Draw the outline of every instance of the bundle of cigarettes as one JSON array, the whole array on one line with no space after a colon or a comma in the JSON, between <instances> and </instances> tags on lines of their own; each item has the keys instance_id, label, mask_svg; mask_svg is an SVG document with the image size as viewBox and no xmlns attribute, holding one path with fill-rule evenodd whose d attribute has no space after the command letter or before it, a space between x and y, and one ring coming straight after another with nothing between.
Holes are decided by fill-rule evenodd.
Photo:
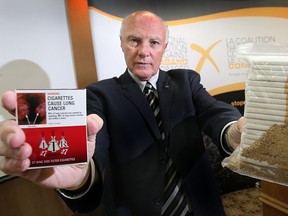
<instances>
[{"instance_id":1,"label":"bundle of cigarettes","mask_svg":"<svg viewBox=\"0 0 288 216\"><path fill-rule=\"evenodd\" d=\"M288 120L286 111L288 107L287 105L288 81L288 57L260 56L258 58L254 57L252 66L251 67L251 72L249 72L246 84L245 103L245 123L243 131L243 135L241 141L244 145L251 145L258 139L274 124L285 124Z\"/></svg>"},{"instance_id":2,"label":"bundle of cigarettes","mask_svg":"<svg viewBox=\"0 0 288 216\"><path fill-rule=\"evenodd\" d=\"M261 55L250 58L250 70L247 79L245 93L245 109L244 113L245 119L241 140L240 148L235 151L228 159L227 167L241 174L285 185L288 185L288 117L287 113L288 105L288 56L278 56ZM224 166L227 161L224 160Z\"/></svg>"}]
</instances>

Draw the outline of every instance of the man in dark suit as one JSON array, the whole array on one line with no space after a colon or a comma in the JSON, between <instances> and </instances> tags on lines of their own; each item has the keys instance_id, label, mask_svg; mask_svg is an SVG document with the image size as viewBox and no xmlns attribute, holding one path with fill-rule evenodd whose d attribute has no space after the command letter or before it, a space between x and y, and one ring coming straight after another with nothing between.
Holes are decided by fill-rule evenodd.
<instances>
[{"instance_id":1,"label":"man in dark suit","mask_svg":"<svg viewBox=\"0 0 288 216\"><path fill-rule=\"evenodd\" d=\"M33 170L25 171L29 165L29 157L31 150L21 134L21 130L11 121L2 122L0 149L0 155L6 156L0 163L0 169L6 172L19 175L41 185L59 189L59 192L67 204L73 211L88 212L98 207L101 203L103 215L120 215L127 216L182 215L209 216L224 215L222 204L216 184L213 177L203 142L202 132L210 136L219 147L224 155L236 148L239 143L243 121L239 112L230 105L216 100L208 94L201 84L199 74L191 70L171 70L166 72L159 69L162 57L167 46L168 30L164 22L155 14L145 11L138 11L125 18L122 24L120 35L121 43L128 69L118 78L114 78L93 83L87 87L88 125L88 141L90 161L89 166L70 166L39 170ZM3 106L11 112L15 106L10 100L15 96L8 92L3 98ZM143 92L148 81L154 95L151 102L146 99ZM166 194L176 175L177 183L171 194ZM149 105L159 100L153 112ZM171 171L173 178L167 173L166 169ZM94 141L96 136L96 148Z\"/></svg>"}]
</instances>

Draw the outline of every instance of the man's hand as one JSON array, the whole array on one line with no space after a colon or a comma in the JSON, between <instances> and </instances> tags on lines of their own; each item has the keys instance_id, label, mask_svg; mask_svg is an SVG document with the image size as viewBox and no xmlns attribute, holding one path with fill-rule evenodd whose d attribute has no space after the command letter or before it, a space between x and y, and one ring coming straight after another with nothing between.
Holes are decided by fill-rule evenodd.
<instances>
[{"instance_id":1,"label":"man's hand","mask_svg":"<svg viewBox=\"0 0 288 216\"><path fill-rule=\"evenodd\" d=\"M229 127L227 134L227 140L232 149L236 149L239 146L241 139L242 130L244 121L244 117L241 117L240 119Z\"/></svg>"},{"instance_id":2,"label":"man's hand","mask_svg":"<svg viewBox=\"0 0 288 216\"><path fill-rule=\"evenodd\" d=\"M44 187L51 188L72 188L80 185L85 177L88 169L88 165L73 165L61 166L50 168L35 169L27 170L30 165L30 161L29 158L32 152L31 146L25 142L25 135L23 131L14 120L7 120L0 123L0 156L2 156L0 163L0 170L7 174L22 177ZM88 156L91 160L95 149L95 143L96 135L103 125L103 120L98 116L94 114L87 116L87 123L88 137L87 141L88 149ZM15 113L16 103L16 95L12 92L6 92L2 98L2 106L13 115Z\"/></svg>"}]
</instances>

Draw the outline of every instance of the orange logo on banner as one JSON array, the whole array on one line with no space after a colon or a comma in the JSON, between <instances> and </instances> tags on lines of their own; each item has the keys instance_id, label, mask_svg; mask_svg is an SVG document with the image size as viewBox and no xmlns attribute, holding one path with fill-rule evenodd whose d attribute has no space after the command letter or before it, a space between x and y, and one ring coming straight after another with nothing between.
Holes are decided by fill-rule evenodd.
<instances>
[{"instance_id":1,"label":"orange logo on banner","mask_svg":"<svg viewBox=\"0 0 288 216\"><path fill-rule=\"evenodd\" d=\"M198 45L193 43L191 45L191 49L193 49L197 51L202 54L202 56L198 63L197 68L196 66L196 70L199 74L201 70L206 59L209 60L216 69L219 74L220 72L220 71L217 65L213 59L212 58L210 54L211 50L219 43L223 40L219 40L211 45L207 50L204 49Z\"/></svg>"}]
</instances>

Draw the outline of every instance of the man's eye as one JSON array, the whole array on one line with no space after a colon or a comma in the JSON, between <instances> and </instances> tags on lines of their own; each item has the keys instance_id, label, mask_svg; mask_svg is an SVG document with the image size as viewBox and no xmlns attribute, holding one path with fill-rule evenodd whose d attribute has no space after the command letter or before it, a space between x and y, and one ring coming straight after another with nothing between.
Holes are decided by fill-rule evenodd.
<instances>
[{"instance_id":1,"label":"man's eye","mask_svg":"<svg viewBox=\"0 0 288 216\"><path fill-rule=\"evenodd\" d=\"M155 46L155 45L159 45L160 43L157 41L151 41L151 44Z\"/></svg>"},{"instance_id":2,"label":"man's eye","mask_svg":"<svg viewBox=\"0 0 288 216\"><path fill-rule=\"evenodd\" d=\"M135 46L139 43L139 40L137 39L130 39L129 42L130 45Z\"/></svg>"}]
</instances>

